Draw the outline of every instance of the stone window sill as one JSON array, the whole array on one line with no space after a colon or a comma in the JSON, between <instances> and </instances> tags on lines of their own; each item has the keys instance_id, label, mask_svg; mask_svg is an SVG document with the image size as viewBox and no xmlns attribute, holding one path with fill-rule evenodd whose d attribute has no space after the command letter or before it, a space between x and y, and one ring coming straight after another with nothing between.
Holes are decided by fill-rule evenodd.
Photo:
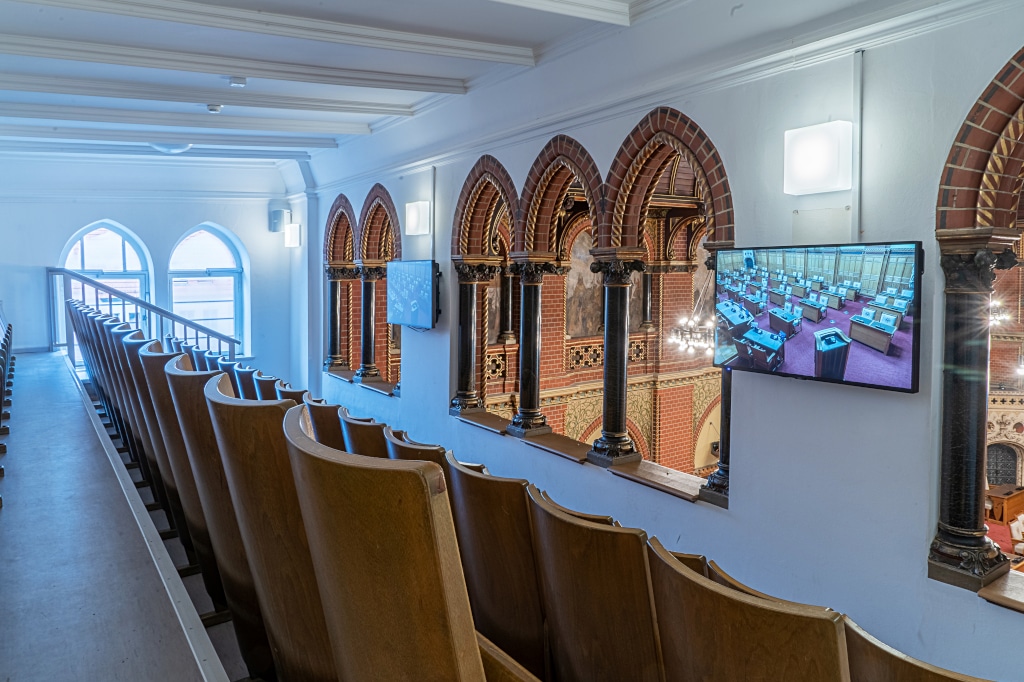
<instances>
[{"instance_id":1,"label":"stone window sill","mask_svg":"<svg viewBox=\"0 0 1024 682\"><path fill-rule=\"evenodd\" d=\"M389 397L399 397L399 393L395 393L396 384L380 381L375 381L364 383L359 383L354 380L355 370L328 370L326 374L340 380L363 387L364 388Z\"/></svg>"},{"instance_id":2,"label":"stone window sill","mask_svg":"<svg viewBox=\"0 0 1024 682\"><path fill-rule=\"evenodd\" d=\"M978 596L994 604L1013 610L1024 613L1024 572L1016 570L1010 570L1007 574L995 580L978 591Z\"/></svg>"},{"instance_id":3,"label":"stone window sill","mask_svg":"<svg viewBox=\"0 0 1024 682\"><path fill-rule=\"evenodd\" d=\"M505 429L511 422L487 411L481 410L479 411L463 413L455 417L461 421L484 429L500 435L505 435Z\"/></svg>"}]
</instances>

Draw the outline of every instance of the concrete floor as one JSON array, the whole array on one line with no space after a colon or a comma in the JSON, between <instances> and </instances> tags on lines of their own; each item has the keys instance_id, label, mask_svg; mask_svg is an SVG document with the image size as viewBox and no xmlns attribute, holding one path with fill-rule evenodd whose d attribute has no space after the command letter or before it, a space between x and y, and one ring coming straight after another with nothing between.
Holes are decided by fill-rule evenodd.
<instances>
[{"instance_id":1,"label":"concrete floor","mask_svg":"<svg viewBox=\"0 0 1024 682\"><path fill-rule=\"evenodd\" d=\"M162 542L144 534L149 517L139 522L100 440L63 354L21 354L17 360L10 435L2 438L8 444L8 453L0 456L7 473L0 481L3 506L0 510L0 680L15 682L38 680L180 681L237 679L240 675L229 677L218 659L200 624L184 587L175 573ZM224 640L222 629L231 635L230 624L218 626L215 639ZM220 648L229 652L234 642L221 642Z\"/></svg>"}]
</instances>

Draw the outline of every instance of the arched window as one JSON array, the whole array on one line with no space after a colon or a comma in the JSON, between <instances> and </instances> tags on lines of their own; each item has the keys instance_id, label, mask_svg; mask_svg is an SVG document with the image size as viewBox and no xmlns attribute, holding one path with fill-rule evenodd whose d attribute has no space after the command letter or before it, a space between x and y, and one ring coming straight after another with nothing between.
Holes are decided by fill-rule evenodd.
<instances>
[{"instance_id":1,"label":"arched window","mask_svg":"<svg viewBox=\"0 0 1024 682\"><path fill-rule=\"evenodd\" d=\"M243 263L238 248L225 236L208 226L202 226L188 233L179 241L171 255L168 272L172 312L222 333L243 341Z\"/></svg>"},{"instance_id":2,"label":"arched window","mask_svg":"<svg viewBox=\"0 0 1024 682\"><path fill-rule=\"evenodd\" d=\"M150 269L145 249L139 240L127 230L110 222L100 222L83 228L70 239L64 250L63 267L86 275L131 296L150 301L149 275ZM76 297L80 296L80 285L75 282L73 292Z\"/></svg>"}]
</instances>

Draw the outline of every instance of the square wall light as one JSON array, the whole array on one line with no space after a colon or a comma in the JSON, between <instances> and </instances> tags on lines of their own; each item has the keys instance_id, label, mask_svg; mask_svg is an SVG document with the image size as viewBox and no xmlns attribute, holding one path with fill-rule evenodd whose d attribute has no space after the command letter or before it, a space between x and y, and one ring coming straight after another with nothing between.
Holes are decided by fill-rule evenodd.
<instances>
[{"instance_id":1,"label":"square wall light","mask_svg":"<svg viewBox=\"0 0 1024 682\"><path fill-rule=\"evenodd\" d=\"M405 234L411 236L430 235L430 201L423 200L414 202L406 203L405 208Z\"/></svg>"},{"instance_id":2,"label":"square wall light","mask_svg":"<svg viewBox=\"0 0 1024 682\"><path fill-rule=\"evenodd\" d=\"M853 124L849 121L835 121L827 123L785 131L784 168L784 194L799 195L848 190L852 188L852 140Z\"/></svg>"},{"instance_id":3,"label":"square wall light","mask_svg":"<svg viewBox=\"0 0 1024 682\"><path fill-rule=\"evenodd\" d=\"M284 232L284 237L285 247L290 248L296 248L301 246L301 224L297 223L290 223L285 225Z\"/></svg>"}]
</instances>

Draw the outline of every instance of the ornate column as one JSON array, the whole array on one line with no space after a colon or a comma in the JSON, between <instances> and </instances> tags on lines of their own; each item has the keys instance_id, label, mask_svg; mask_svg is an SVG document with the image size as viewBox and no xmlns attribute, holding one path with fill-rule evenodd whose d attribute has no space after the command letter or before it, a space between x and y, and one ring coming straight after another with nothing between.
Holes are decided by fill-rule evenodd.
<instances>
[{"instance_id":1,"label":"ornate column","mask_svg":"<svg viewBox=\"0 0 1024 682\"><path fill-rule=\"evenodd\" d=\"M541 286L544 274L561 274L564 270L547 261L526 261L512 264L512 272L521 278L521 312L519 360L519 378L520 398L518 411L506 432L517 437L524 438L550 433L552 429L546 423L546 418L539 409L541 345L540 341L541 327Z\"/></svg>"},{"instance_id":2,"label":"ornate column","mask_svg":"<svg viewBox=\"0 0 1024 682\"><path fill-rule=\"evenodd\" d=\"M353 382L362 383L376 381L381 381L380 373L375 363L375 289L376 281L386 276L386 269L381 265L360 263L358 269L361 282L361 350L360 365L353 378Z\"/></svg>"},{"instance_id":3,"label":"ornate column","mask_svg":"<svg viewBox=\"0 0 1024 682\"><path fill-rule=\"evenodd\" d=\"M324 362L324 370L349 369L349 359L342 346L342 340L345 336L343 327L344 323L344 300L345 280L350 280L358 278L359 274L358 268L351 266L337 266L327 265L324 270L328 280L327 321L327 356Z\"/></svg>"},{"instance_id":4,"label":"ornate column","mask_svg":"<svg viewBox=\"0 0 1024 682\"><path fill-rule=\"evenodd\" d=\"M451 399L449 411L454 416L483 409L476 386L477 324L478 291L481 283L486 283L493 279L499 268L496 263L482 259L473 261L463 260L454 263L458 277L459 289L458 354L457 391L455 396Z\"/></svg>"},{"instance_id":5,"label":"ornate column","mask_svg":"<svg viewBox=\"0 0 1024 682\"><path fill-rule=\"evenodd\" d=\"M699 499L727 509L729 500L729 485L731 446L731 390L732 376L730 368L724 368L721 375L720 420L719 460L717 469L708 478L706 483L699 491ZM715 254L716 250L733 248L734 241L706 241L703 247L710 252L704 264L708 271L708 276L712 278L711 287L716 286L716 258ZM712 302L716 299L712 295Z\"/></svg>"},{"instance_id":6,"label":"ornate column","mask_svg":"<svg viewBox=\"0 0 1024 682\"><path fill-rule=\"evenodd\" d=\"M1005 241L993 239L981 244L966 244L981 247L964 254L962 245L938 235L944 252L940 262L946 281L942 392L940 492L938 530L931 544L928 560L928 577L976 591L1009 570L1009 562L987 536L984 522L986 433L990 350L989 312L995 270L1013 267L1017 262L1012 250L1008 248L996 254L989 246L1005 246Z\"/></svg>"},{"instance_id":7,"label":"ornate column","mask_svg":"<svg viewBox=\"0 0 1024 682\"><path fill-rule=\"evenodd\" d=\"M652 287L653 275L647 271L642 276L642 305L641 316L642 318L640 328L641 331L651 331L655 329L652 317Z\"/></svg>"},{"instance_id":8,"label":"ornate column","mask_svg":"<svg viewBox=\"0 0 1024 682\"><path fill-rule=\"evenodd\" d=\"M630 276L634 272L643 272L647 266L638 258L646 254L643 250L611 249L611 254L605 253L606 249L592 249L595 258L613 256L608 260L596 260L591 265L591 272L604 273L604 349L602 434L587 454L588 461L603 467L639 461L641 457L627 431L627 379Z\"/></svg>"},{"instance_id":9,"label":"ornate column","mask_svg":"<svg viewBox=\"0 0 1024 682\"><path fill-rule=\"evenodd\" d=\"M500 314L499 333L497 341L504 344L515 343L516 339L513 327L513 274L510 266L502 266L500 284Z\"/></svg>"}]
</instances>

